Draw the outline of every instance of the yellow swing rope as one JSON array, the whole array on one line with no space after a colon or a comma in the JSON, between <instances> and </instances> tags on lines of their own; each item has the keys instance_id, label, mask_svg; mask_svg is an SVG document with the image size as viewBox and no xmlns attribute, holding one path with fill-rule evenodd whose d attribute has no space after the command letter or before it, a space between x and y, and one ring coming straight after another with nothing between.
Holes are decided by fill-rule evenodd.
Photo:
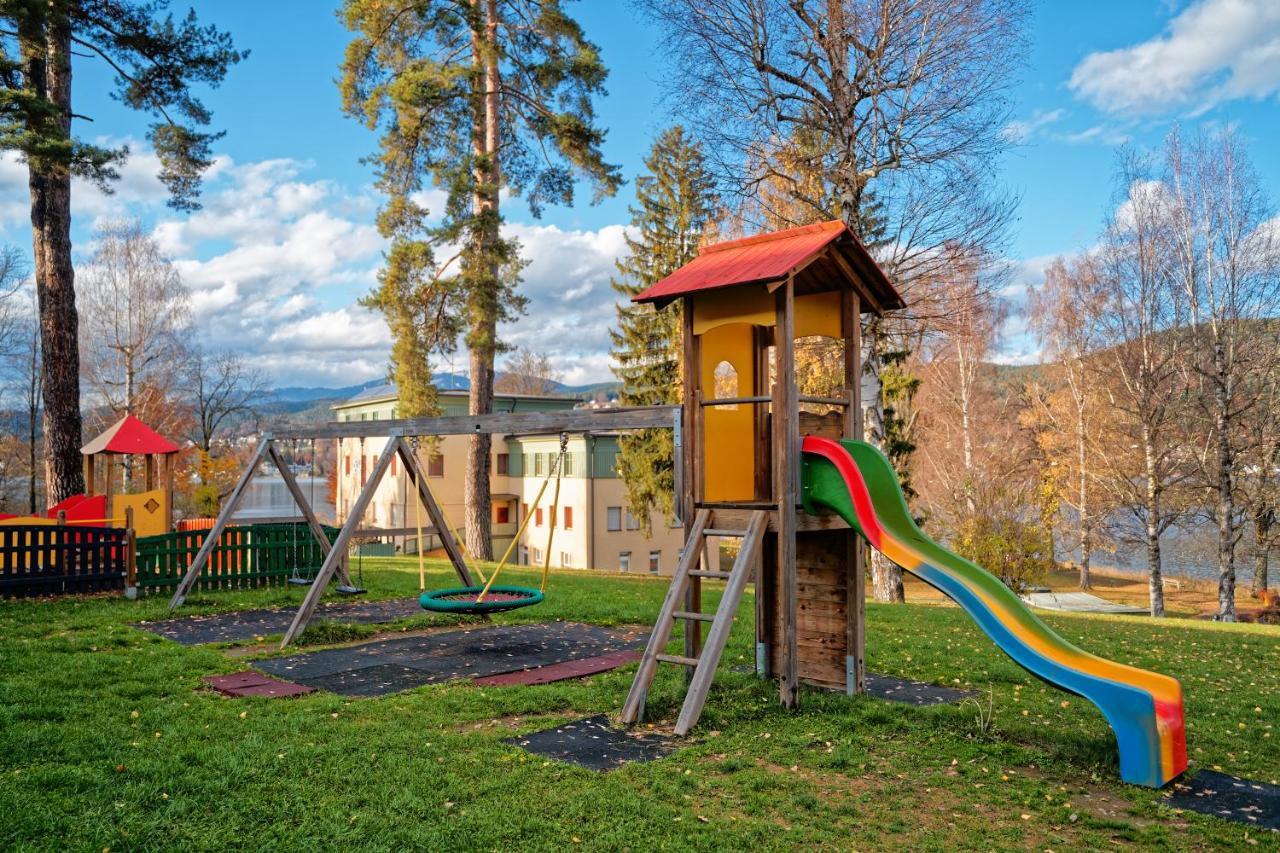
<instances>
[{"instance_id":1,"label":"yellow swing rope","mask_svg":"<svg viewBox=\"0 0 1280 853\"><path fill-rule=\"evenodd\" d=\"M476 603L481 603L500 573L506 566L513 551L530 522L534 517L541 500L551 480L552 471L548 471L548 477L543 482L534 500L502 558L477 598ZM553 466L556 482L556 497L557 503L563 461L567 446L567 435L561 434L560 454ZM544 591L549 567L544 565L542 591ZM550 533L554 533L555 521L553 510ZM548 562L551 541L549 536L548 545Z\"/></svg>"}]
</instances>

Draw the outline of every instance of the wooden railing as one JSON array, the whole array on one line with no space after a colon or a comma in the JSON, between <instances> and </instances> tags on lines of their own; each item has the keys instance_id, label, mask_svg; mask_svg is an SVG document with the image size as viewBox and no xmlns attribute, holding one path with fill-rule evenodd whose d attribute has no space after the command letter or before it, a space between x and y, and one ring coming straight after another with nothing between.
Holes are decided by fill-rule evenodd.
<instances>
[{"instance_id":1,"label":"wooden railing","mask_svg":"<svg viewBox=\"0 0 1280 853\"><path fill-rule=\"evenodd\" d=\"M324 552L305 523L287 524L255 524L226 527L196 583L200 589L221 589L257 587L286 582L290 578L310 579L323 563ZM137 584L142 591L175 587L180 582L203 544L208 530L188 530L141 538L137 542ZM325 527L325 533L332 542L338 532L336 528Z\"/></svg>"}]
</instances>

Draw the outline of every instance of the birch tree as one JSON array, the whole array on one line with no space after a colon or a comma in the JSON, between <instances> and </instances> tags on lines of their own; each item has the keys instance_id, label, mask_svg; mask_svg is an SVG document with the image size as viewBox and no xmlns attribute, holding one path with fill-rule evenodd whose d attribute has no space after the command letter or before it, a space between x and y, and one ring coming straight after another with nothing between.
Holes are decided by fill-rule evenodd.
<instances>
[{"instance_id":1,"label":"birch tree","mask_svg":"<svg viewBox=\"0 0 1280 853\"><path fill-rule=\"evenodd\" d=\"M190 293L177 270L137 220L107 224L95 232L96 248L82 276L80 351L83 377L95 396L118 417L132 414L152 421L159 412L140 412L144 385L154 397L169 399L177 396L182 374L188 360L188 343L191 331ZM158 422L151 425L158 429L166 427Z\"/></svg>"},{"instance_id":2,"label":"birch tree","mask_svg":"<svg viewBox=\"0 0 1280 853\"><path fill-rule=\"evenodd\" d=\"M503 190L522 195L535 216L546 203L572 204L578 179L593 185L597 197L615 192L621 181L616 168L606 163L601 152L605 132L596 127L593 100L603 94L606 71L598 51L558 0L345 0L340 16L353 35L342 64L340 86L344 112L382 134L379 153L370 158L386 202L379 215L379 228L391 243L379 289L370 299L385 309L397 305L398 293L412 294L418 312L408 317L392 312L387 315L397 340L424 332L412 320L427 317L432 333L403 350L421 371L428 351L452 348L461 332L469 357L469 414L478 415L492 411L499 322L517 317L525 303L518 290L520 263L518 243L501 235ZM489 482L492 438L478 434L470 437L464 483L466 546L480 560L492 558ZM427 209L427 190L443 190L446 199L437 211Z\"/></svg>"},{"instance_id":3,"label":"birch tree","mask_svg":"<svg viewBox=\"0 0 1280 853\"><path fill-rule=\"evenodd\" d=\"M1117 169L1118 201L1116 211L1109 217L1094 261L1097 278L1096 298L1080 306L1103 349L1091 363L1095 368L1093 378L1103 390L1114 417L1108 422L1109 434L1098 442L1107 475L1102 479L1117 505L1126 507L1141 527L1146 556L1151 616L1164 615L1161 536L1181 515L1167 500L1169 490L1183 481L1186 460L1179 457L1178 420L1184 415L1188 397L1180 374L1188 356L1186 301L1178 283L1174 261L1170 198L1150 159L1124 150Z\"/></svg>"},{"instance_id":4,"label":"birch tree","mask_svg":"<svg viewBox=\"0 0 1280 853\"><path fill-rule=\"evenodd\" d=\"M1094 493L1094 423L1097 417L1097 394L1086 364L1096 348L1094 333L1084 308L1098 300L1096 273L1089 257L1080 258L1069 263L1060 257L1047 268L1043 286L1028 293L1030 320L1043 348L1042 357L1050 365L1055 388L1043 395L1033 395L1031 415L1043 422L1059 441L1049 442L1049 463L1056 471L1061 498L1073 512L1078 554L1078 587L1083 590L1091 589L1090 571L1096 530L1101 516Z\"/></svg>"},{"instance_id":5,"label":"birch tree","mask_svg":"<svg viewBox=\"0 0 1280 853\"><path fill-rule=\"evenodd\" d=\"M1267 336L1258 334L1258 323L1274 315L1280 292L1280 247L1272 218L1276 212L1265 196L1260 181L1236 132L1228 129L1195 137L1188 146L1176 128L1166 141L1166 181L1170 195L1177 276L1187 302L1192 343L1188 382L1195 387L1198 409L1199 468L1218 529L1218 620L1235 621L1236 551L1242 521L1236 499L1235 479L1241 440L1248 435L1243 425L1266 383L1247 383L1248 372L1275 370L1280 356Z\"/></svg>"}]
</instances>

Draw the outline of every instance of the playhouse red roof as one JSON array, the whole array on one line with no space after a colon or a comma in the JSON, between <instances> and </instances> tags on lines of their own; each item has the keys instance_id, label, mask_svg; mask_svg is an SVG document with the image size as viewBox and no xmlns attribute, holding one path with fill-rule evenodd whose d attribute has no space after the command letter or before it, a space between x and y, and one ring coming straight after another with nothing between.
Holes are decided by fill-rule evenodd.
<instances>
[{"instance_id":1,"label":"playhouse red roof","mask_svg":"<svg viewBox=\"0 0 1280 853\"><path fill-rule=\"evenodd\" d=\"M850 229L840 220L825 222L713 244L702 248L698 257L634 297L634 302L666 302L680 296L732 286L776 281L803 267L816 255L831 247L842 254L884 308L904 307L903 301L883 271Z\"/></svg>"},{"instance_id":2,"label":"playhouse red roof","mask_svg":"<svg viewBox=\"0 0 1280 853\"><path fill-rule=\"evenodd\" d=\"M178 452L179 447L163 437L132 415L127 415L81 449L82 454L87 455L105 452L124 454L166 454Z\"/></svg>"}]
</instances>

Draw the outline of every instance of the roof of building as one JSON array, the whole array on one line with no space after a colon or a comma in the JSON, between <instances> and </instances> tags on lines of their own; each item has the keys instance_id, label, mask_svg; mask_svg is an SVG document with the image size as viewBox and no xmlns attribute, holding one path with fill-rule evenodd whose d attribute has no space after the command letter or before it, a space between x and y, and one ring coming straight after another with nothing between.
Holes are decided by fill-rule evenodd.
<instances>
[{"instance_id":1,"label":"roof of building","mask_svg":"<svg viewBox=\"0 0 1280 853\"><path fill-rule=\"evenodd\" d=\"M829 250L840 253L841 258L855 272L881 310L905 307L905 303L883 271L857 237L841 220L826 222L717 243L703 247L696 258L634 297L632 301L667 303L678 297L732 286L774 282L805 268L820 254Z\"/></svg>"},{"instance_id":2,"label":"roof of building","mask_svg":"<svg viewBox=\"0 0 1280 853\"><path fill-rule=\"evenodd\" d=\"M338 409L380 402L396 401L399 395L397 386L393 383L384 383L363 390L345 401L334 404L331 408ZM565 395L536 395L495 392L494 400L551 401L577 403L576 398ZM437 392L440 397L448 398L467 399L470 391L463 389L441 389Z\"/></svg>"},{"instance_id":3,"label":"roof of building","mask_svg":"<svg viewBox=\"0 0 1280 853\"><path fill-rule=\"evenodd\" d=\"M133 415L127 415L81 448L82 454L87 455L105 452L121 454L168 454L178 452L180 448L157 433Z\"/></svg>"}]
</instances>

